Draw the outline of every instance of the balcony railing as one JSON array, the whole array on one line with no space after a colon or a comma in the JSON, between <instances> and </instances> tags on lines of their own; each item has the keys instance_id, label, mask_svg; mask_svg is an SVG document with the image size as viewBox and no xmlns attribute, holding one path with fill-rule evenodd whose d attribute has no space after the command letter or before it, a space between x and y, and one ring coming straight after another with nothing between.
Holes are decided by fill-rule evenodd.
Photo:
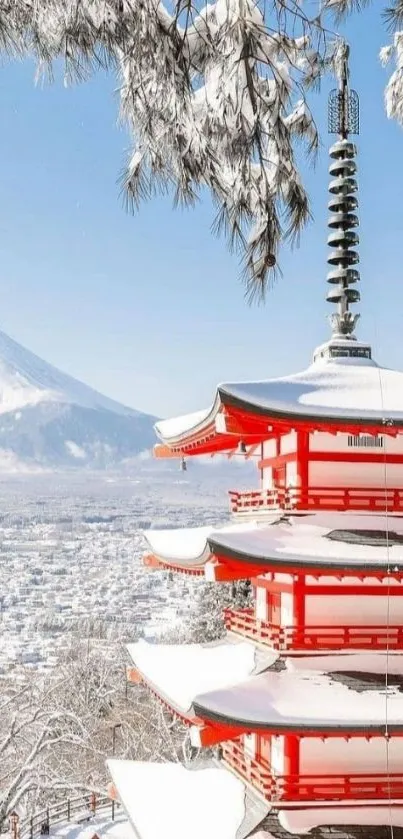
<instances>
[{"instance_id":1,"label":"balcony railing","mask_svg":"<svg viewBox=\"0 0 403 839\"><path fill-rule=\"evenodd\" d=\"M338 511L355 510L374 512L403 512L403 489L387 488L369 488L317 487L305 489L291 487L287 488L268 489L240 492L233 490L229 491L230 509L234 515L251 516L269 514L277 509L286 510Z\"/></svg>"},{"instance_id":2,"label":"balcony railing","mask_svg":"<svg viewBox=\"0 0 403 839\"><path fill-rule=\"evenodd\" d=\"M256 619L253 609L236 610L228 608L224 612L224 619L227 630L251 639L258 643L265 644L280 650L305 650L318 651L344 649L399 650L403 649L403 626L317 626L313 625L301 626L280 626Z\"/></svg>"},{"instance_id":3,"label":"balcony railing","mask_svg":"<svg viewBox=\"0 0 403 839\"><path fill-rule=\"evenodd\" d=\"M296 801L326 801L365 800L374 799L378 800L403 799L403 773L361 773L347 774L287 775L281 776L274 773L267 764L245 755L241 741L233 741L223 744L222 757L226 764L271 802Z\"/></svg>"}]
</instances>

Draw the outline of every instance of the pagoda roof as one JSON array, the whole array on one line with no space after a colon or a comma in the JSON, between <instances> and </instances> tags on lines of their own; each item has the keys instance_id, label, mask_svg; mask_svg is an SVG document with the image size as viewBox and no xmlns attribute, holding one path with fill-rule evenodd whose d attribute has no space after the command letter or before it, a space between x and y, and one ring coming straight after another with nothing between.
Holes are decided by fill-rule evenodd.
<instances>
[{"instance_id":1,"label":"pagoda roof","mask_svg":"<svg viewBox=\"0 0 403 839\"><path fill-rule=\"evenodd\" d=\"M248 532L259 526L258 522L252 520L236 524L230 523L217 527L207 526L192 528L183 528L145 531L143 535L148 547L154 556L167 566L189 568L203 568L205 564L211 557L211 551L209 545L209 539L217 534ZM272 520L276 520L280 517L277 511Z\"/></svg>"},{"instance_id":2,"label":"pagoda roof","mask_svg":"<svg viewBox=\"0 0 403 839\"><path fill-rule=\"evenodd\" d=\"M395 803L392 800L381 804L366 802L360 806L356 806L349 804L342 804L338 806L292 808L279 811L278 816L280 826L293 835L302 835L308 833L315 828L323 826L366 826L370 827L383 826L388 828L395 827L403 827L403 806Z\"/></svg>"},{"instance_id":3,"label":"pagoda roof","mask_svg":"<svg viewBox=\"0 0 403 839\"><path fill-rule=\"evenodd\" d=\"M198 693L216 689L242 681L253 673L271 665L278 657L278 653L269 649L263 654L258 652L252 641L241 641L237 639L226 639L208 644L171 645L151 644L142 640L126 647L137 670L150 687L180 715L191 720L194 716L192 708L194 699Z\"/></svg>"},{"instance_id":4,"label":"pagoda roof","mask_svg":"<svg viewBox=\"0 0 403 839\"><path fill-rule=\"evenodd\" d=\"M318 653L314 655L301 654L301 655L290 653L285 660L285 667L289 672L304 671L308 670L324 673L349 673L353 675L361 673L384 676L388 672L389 676L403 676L403 656L400 650L378 650L374 652L367 652L344 650L338 650L337 653L330 654L326 653ZM385 604L386 602L386 591L385 593Z\"/></svg>"},{"instance_id":5,"label":"pagoda roof","mask_svg":"<svg viewBox=\"0 0 403 839\"><path fill-rule=\"evenodd\" d=\"M208 409L176 418L158 422L155 427L159 437L169 448L187 452L224 450L242 440L246 443L268 438L277 425L294 428L302 426L320 429L348 430L365 429L380 430L391 425L403 429L403 372L381 367L372 358L323 356L317 351L314 362L306 370L287 376L259 381L225 383L218 386L212 406Z\"/></svg>"},{"instance_id":6,"label":"pagoda roof","mask_svg":"<svg viewBox=\"0 0 403 839\"><path fill-rule=\"evenodd\" d=\"M385 735L385 728L391 734L396 733L403 734L403 694L389 685L386 699L385 690L355 690L326 674L310 671L294 672L284 671L269 671L255 676L242 683L196 696L193 705L197 716L203 720L226 725L248 731L265 730L278 734L289 732L304 734L344 734ZM387 706L387 724L386 719L386 702Z\"/></svg>"},{"instance_id":7,"label":"pagoda roof","mask_svg":"<svg viewBox=\"0 0 403 839\"><path fill-rule=\"evenodd\" d=\"M294 570L368 573L401 574L403 570L403 517L381 514L366 515L353 512L317 512L304 515L274 513L271 521L260 522L252 521L213 529L209 527L171 530L147 531L145 538L153 554L167 567L174 567L179 570L197 568L204 570L207 577L213 580L216 565L228 563L231 568L241 568L241 575L248 576L275 570Z\"/></svg>"},{"instance_id":8,"label":"pagoda roof","mask_svg":"<svg viewBox=\"0 0 403 839\"><path fill-rule=\"evenodd\" d=\"M232 647L228 639L211 645L162 645L143 642L128 646L129 652L144 682L175 712L194 725L194 743L198 742L198 731L204 722L218 725L223 734L222 739L231 739L243 731L265 729L275 733L287 731L318 734L330 733L385 734L385 690L381 688L364 691L361 686L354 690L329 673L306 669L299 671L286 661L286 668L280 671L270 670L280 654L269 649L258 657L252 646L243 641ZM353 673L377 673L390 662L390 674L400 674L401 670L397 658L375 654L352 654ZM388 731L403 734L403 693L388 685ZM344 663L346 656L327 661L334 673L352 672L350 666Z\"/></svg>"},{"instance_id":9,"label":"pagoda roof","mask_svg":"<svg viewBox=\"0 0 403 839\"><path fill-rule=\"evenodd\" d=\"M177 839L226 839L245 839L269 813L270 806L251 791L243 781L224 769L209 765L205 768L187 768L179 763L157 763L110 759L106 762L117 793L137 836L143 839L160 839L165 836Z\"/></svg>"}]
</instances>

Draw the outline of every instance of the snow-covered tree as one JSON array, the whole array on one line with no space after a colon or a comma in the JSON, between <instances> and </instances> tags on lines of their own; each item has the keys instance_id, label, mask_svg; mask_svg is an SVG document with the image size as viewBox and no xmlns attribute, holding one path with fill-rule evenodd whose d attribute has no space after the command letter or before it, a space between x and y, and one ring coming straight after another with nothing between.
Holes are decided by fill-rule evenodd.
<instances>
[{"instance_id":1,"label":"snow-covered tree","mask_svg":"<svg viewBox=\"0 0 403 839\"><path fill-rule=\"evenodd\" d=\"M144 687L127 688L124 650L117 645L112 656L110 647L86 642L80 644L74 643L56 669L45 677L32 673L23 687L17 688L14 682L2 687L0 710L0 830L6 826L8 815L17 808L22 816L72 795L92 791L105 792L109 780L104 761L113 751L121 757L140 760L179 760L182 756L183 731L180 723L174 723L166 717L162 708Z\"/></svg>"},{"instance_id":2,"label":"snow-covered tree","mask_svg":"<svg viewBox=\"0 0 403 839\"><path fill-rule=\"evenodd\" d=\"M294 240L309 217L309 204L295 158L295 138L306 140L308 153L314 152L318 144L317 132L306 98L306 91L328 66L333 50L333 18L361 8L365 0L215 0L202 7L187 0L175 0L166 6L159 0L17 0L0 0L0 40L3 53L35 55L41 70L50 70L56 57L64 60L66 81L85 78L99 63L112 67L120 76L122 118L131 126L134 144L122 181L129 204L135 204L158 188L174 188L176 200L192 204L201 188L208 187L218 207L216 227L227 231L231 242L239 245L244 255L246 280L249 291L263 293L277 264L279 245L284 236ZM383 52L383 59L394 54L398 65L387 88L387 113L403 121L402 36L397 31L391 48ZM403 0L390 0L385 12L388 23L398 29L403 20Z\"/></svg>"},{"instance_id":3,"label":"snow-covered tree","mask_svg":"<svg viewBox=\"0 0 403 839\"><path fill-rule=\"evenodd\" d=\"M243 580L230 584L209 583L201 579L195 582L192 594L192 606L180 629L167 630L160 639L165 643L203 643L213 641L223 637L226 631L224 621L224 610L229 607L236 608L247 608L253 604L252 588L249 580Z\"/></svg>"}]
</instances>

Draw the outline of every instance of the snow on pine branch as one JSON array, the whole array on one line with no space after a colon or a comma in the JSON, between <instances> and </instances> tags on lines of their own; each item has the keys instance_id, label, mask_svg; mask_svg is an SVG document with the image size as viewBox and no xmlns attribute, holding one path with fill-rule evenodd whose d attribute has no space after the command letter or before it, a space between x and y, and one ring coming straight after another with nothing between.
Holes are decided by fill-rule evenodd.
<instances>
[{"instance_id":1,"label":"snow on pine branch","mask_svg":"<svg viewBox=\"0 0 403 839\"><path fill-rule=\"evenodd\" d=\"M308 154L315 152L318 144L317 130L306 100L306 91L329 65L329 37L323 21L327 12L329 21L365 6L367 0L217 0L201 8L188 0L167 0L168 6L157 0L12 0L0 0L0 43L4 53L36 56L39 69L51 72L54 59L64 59L66 81L86 78L97 65L112 66L121 78L121 117L130 126L134 143L122 181L128 205L135 205L158 189L173 189L176 201L192 204L203 187L209 190L217 206L216 231L225 230L231 244L239 247L244 258L245 275L248 292L263 294L278 263L279 246L284 238L295 239L309 218L309 204L295 156L296 141L304 140ZM387 88L388 113L401 119L401 94L400 39L396 36L394 48L399 65ZM388 21L395 25L403 18L403 0L391 0L391 7L384 10Z\"/></svg>"},{"instance_id":2,"label":"snow on pine branch","mask_svg":"<svg viewBox=\"0 0 403 839\"><path fill-rule=\"evenodd\" d=\"M135 204L158 188L174 188L176 200L192 204L201 188L208 187L217 206L216 228L226 230L232 244L240 246L245 258L245 274L249 290L263 292L269 276L276 266L281 237L296 238L309 216L308 200L295 159L294 140L305 139L309 153L317 149L317 132L305 98L304 87L318 77L322 64L324 37L318 22L311 22L294 0L270 0L264 5L252 0L216 0L199 10L188 0L178 0L171 10L156 0L15 0L12 4L0 0L0 39L4 51L13 54L35 54L41 69L50 69L55 58L64 58L66 80L85 78L98 63L115 65L121 76L122 118L130 124L135 143L122 180L129 204Z\"/></svg>"},{"instance_id":3,"label":"snow on pine branch","mask_svg":"<svg viewBox=\"0 0 403 839\"><path fill-rule=\"evenodd\" d=\"M380 54L380 58L381 62L384 66L393 58L395 62L395 69L390 78L385 90L385 101L386 111L389 118L396 119L399 123L403 124L403 32L399 31L394 34L393 43L381 49Z\"/></svg>"},{"instance_id":4,"label":"snow on pine branch","mask_svg":"<svg viewBox=\"0 0 403 839\"><path fill-rule=\"evenodd\" d=\"M294 138L306 138L310 152L317 148L317 131L304 97L303 86L317 77L320 69L320 55L309 46L309 21L302 17L299 37L291 37L287 30L288 16L276 14L277 2L265 15L254 0L218 0L198 11L190 4L177 9L167 28L160 23L161 5L157 6L158 15L144 12L141 21L141 34L135 33L129 48L119 56L122 78L122 115L132 128L135 144L123 181L128 200L136 204L158 186L164 189L174 185L177 202L193 203L201 186L209 187L217 206L216 231L226 231L232 245L239 245L245 257L245 275L249 292L263 292L270 272L276 265L279 245L283 235L296 237L309 216L308 200L294 159Z\"/></svg>"},{"instance_id":5,"label":"snow on pine branch","mask_svg":"<svg viewBox=\"0 0 403 839\"><path fill-rule=\"evenodd\" d=\"M383 6L383 19L387 26L392 32L392 42L380 50L379 57L382 65L386 66L393 58L395 62L395 68L386 86L385 93L385 105L388 118L396 119L403 126L403 30L403 0L392 0L391 4ZM333 12L339 19L355 10L360 11L363 6L369 5L373 0L324 0L326 9Z\"/></svg>"}]
</instances>

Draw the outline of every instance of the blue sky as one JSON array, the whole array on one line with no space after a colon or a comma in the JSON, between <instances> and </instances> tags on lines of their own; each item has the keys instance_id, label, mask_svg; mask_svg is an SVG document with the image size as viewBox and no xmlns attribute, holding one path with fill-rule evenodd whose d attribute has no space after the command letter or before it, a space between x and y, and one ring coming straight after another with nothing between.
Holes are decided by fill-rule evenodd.
<instances>
[{"instance_id":1,"label":"blue sky","mask_svg":"<svg viewBox=\"0 0 403 839\"><path fill-rule=\"evenodd\" d=\"M310 101L323 133L323 146L316 169L304 168L315 219L303 236L299 249L282 252L283 277L269 294L264 308L245 304L237 256L228 253L224 240L214 238L209 229L215 213L207 196L194 211L173 210L169 198L151 200L133 218L124 211L116 183L130 140L117 124L118 100L113 77L100 74L85 84L67 89L59 83L41 88L34 86L35 65L13 62L0 68L2 120L0 139L0 328L41 356L108 395L137 408L162 416L198 409L210 403L217 381L266 377L291 372L308 364L314 347L328 336L326 289L327 148L326 105L330 81ZM387 365L403 367L403 166L403 130L385 118L382 93L388 73L378 65L378 50L388 39L374 10L350 20L347 29L352 51L352 82L361 97L360 171L362 304L359 337L372 342L377 360Z\"/></svg>"}]
</instances>

